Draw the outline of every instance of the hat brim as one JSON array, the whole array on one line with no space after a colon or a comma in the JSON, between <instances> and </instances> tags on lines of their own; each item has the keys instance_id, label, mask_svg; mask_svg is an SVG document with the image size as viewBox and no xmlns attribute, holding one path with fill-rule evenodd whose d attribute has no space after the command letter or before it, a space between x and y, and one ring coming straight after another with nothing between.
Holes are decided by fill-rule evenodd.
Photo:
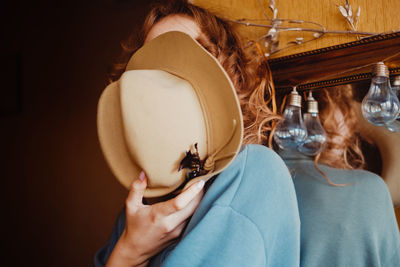
<instances>
[{"instance_id":1,"label":"hat brim","mask_svg":"<svg viewBox=\"0 0 400 267\"><path fill-rule=\"evenodd\" d=\"M240 148L243 136L243 120L239 102L233 85L229 77L217 60L196 41L189 36L181 32L168 32L157 37L142 47L132 56L127 65L126 70L138 70L151 69L163 70L189 81L196 90L206 119L208 140L208 153L212 153L215 148L226 142L227 138L231 138L230 142L223 147L221 153L233 155L217 161L214 171L190 181L189 185L201 179L205 181L224 170L233 160ZM102 94L98 107L98 131L100 143L106 159L114 174L124 187L129 189L133 181L137 179L141 170L131 157L124 140L123 125L121 114L120 96L118 82L109 85ZM165 188L147 188L144 197L156 197L168 194L180 186L185 181L180 181L176 186ZM236 121L236 127L232 136L232 120Z\"/></svg>"}]
</instances>

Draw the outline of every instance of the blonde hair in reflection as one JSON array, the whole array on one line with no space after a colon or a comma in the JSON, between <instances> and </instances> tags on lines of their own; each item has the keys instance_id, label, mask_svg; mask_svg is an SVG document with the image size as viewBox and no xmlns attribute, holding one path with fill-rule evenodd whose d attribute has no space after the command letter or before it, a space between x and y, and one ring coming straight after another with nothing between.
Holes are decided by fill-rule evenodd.
<instances>
[{"instance_id":1,"label":"blonde hair in reflection","mask_svg":"<svg viewBox=\"0 0 400 267\"><path fill-rule=\"evenodd\" d=\"M322 163L335 168L344 169L361 169L365 167L365 159L361 149L361 140L359 135L356 131L357 127L357 119L355 111L352 105L354 98L353 89L351 85L343 85L324 89L320 92L316 93L320 109L320 117L321 123L325 130L327 135L327 141L324 150L315 157L314 164L315 168L324 176L328 183L334 186L343 186L347 184L334 184L318 167L318 162ZM336 116L337 112L340 112L342 116ZM345 127L346 131L339 131Z\"/></svg>"}]
</instances>

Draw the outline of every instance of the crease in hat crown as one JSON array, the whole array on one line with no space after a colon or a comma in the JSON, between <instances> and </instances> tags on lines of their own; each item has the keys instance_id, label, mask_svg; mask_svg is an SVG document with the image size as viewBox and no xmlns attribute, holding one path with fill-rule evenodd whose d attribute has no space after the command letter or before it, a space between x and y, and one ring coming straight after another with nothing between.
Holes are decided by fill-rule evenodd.
<instances>
[{"instance_id":1,"label":"crease in hat crown","mask_svg":"<svg viewBox=\"0 0 400 267\"><path fill-rule=\"evenodd\" d=\"M207 134L207 156L213 155L214 162L210 159L208 163L213 169L210 173L194 179L191 183L199 179L208 179L228 167L240 149L243 136L243 127L241 109L233 85L225 71L216 59L195 40L181 32L169 32L156 37L133 54L126 67L126 72L133 70L163 70L189 82L195 91L201 106ZM106 116L100 100L99 105L99 113L98 118L100 143L105 153L106 159L118 180L127 188L136 177L125 178L120 176L127 174L115 167L115 161L111 152L105 152L112 150L104 139L106 139L102 119ZM154 190L150 188L145 191L145 197L161 196L171 192L177 188L165 188ZM135 159L130 159L133 166ZM138 167L134 165L133 169Z\"/></svg>"}]
</instances>

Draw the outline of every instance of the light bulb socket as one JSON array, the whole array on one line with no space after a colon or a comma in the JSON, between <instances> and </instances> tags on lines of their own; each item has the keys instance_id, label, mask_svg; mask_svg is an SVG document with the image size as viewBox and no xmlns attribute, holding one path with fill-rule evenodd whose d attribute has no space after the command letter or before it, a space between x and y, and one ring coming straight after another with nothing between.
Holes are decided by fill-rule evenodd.
<instances>
[{"instance_id":1,"label":"light bulb socket","mask_svg":"<svg viewBox=\"0 0 400 267\"><path fill-rule=\"evenodd\" d=\"M308 98L307 103L307 113L319 113L318 106L318 102L315 100L309 100Z\"/></svg>"},{"instance_id":2,"label":"light bulb socket","mask_svg":"<svg viewBox=\"0 0 400 267\"><path fill-rule=\"evenodd\" d=\"M389 75L389 70L387 66L382 62L378 62L378 63L374 65L372 73L373 78L374 77L376 76L387 77L388 79Z\"/></svg>"},{"instance_id":3,"label":"light bulb socket","mask_svg":"<svg viewBox=\"0 0 400 267\"><path fill-rule=\"evenodd\" d=\"M307 98L307 113L319 113L318 106L318 102L313 98L312 93L313 92L310 92Z\"/></svg>"},{"instance_id":4,"label":"light bulb socket","mask_svg":"<svg viewBox=\"0 0 400 267\"><path fill-rule=\"evenodd\" d=\"M301 106L302 97L298 94L298 92L294 90L295 91L292 91L289 97L289 105L298 107L302 107Z\"/></svg>"},{"instance_id":5,"label":"light bulb socket","mask_svg":"<svg viewBox=\"0 0 400 267\"><path fill-rule=\"evenodd\" d=\"M398 76L395 76L392 84L394 85L392 86L400 86L400 75L396 75Z\"/></svg>"}]
</instances>

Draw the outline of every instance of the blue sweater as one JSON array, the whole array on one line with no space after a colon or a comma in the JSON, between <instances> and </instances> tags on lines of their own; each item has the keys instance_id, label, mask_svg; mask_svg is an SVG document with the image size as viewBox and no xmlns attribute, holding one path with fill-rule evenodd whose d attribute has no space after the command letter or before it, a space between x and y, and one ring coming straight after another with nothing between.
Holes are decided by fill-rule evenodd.
<instances>
[{"instance_id":1,"label":"blue sweater","mask_svg":"<svg viewBox=\"0 0 400 267\"><path fill-rule=\"evenodd\" d=\"M188 225L180 241L166 249L152 259L149 266L178 266L182 267L209 266L257 266L293 267L299 265L299 258L300 228L297 202L292 181L287 168L281 158L274 151L259 145L247 145L237 156L232 164L218 176L208 190ZM123 230L125 222L124 212L122 213L116 224L109 242L95 256L96 267L104 265Z\"/></svg>"},{"instance_id":2,"label":"blue sweater","mask_svg":"<svg viewBox=\"0 0 400 267\"><path fill-rule=\"evenodd\" d=\"M359 267L400 267L400 241L398 228L390 195L386 185L380 177L368 171L356 170L344 170L332 168L322 164L318 165L333 182L338 184L349 183L350 185L343 187L336 187L329 185L323 177L315 170L313 159L297 154L285 155L281 153L292 174L297 196L301 223L301 266L310 267L336 267L340 266Z\"/></svg>"}]
</instances>

